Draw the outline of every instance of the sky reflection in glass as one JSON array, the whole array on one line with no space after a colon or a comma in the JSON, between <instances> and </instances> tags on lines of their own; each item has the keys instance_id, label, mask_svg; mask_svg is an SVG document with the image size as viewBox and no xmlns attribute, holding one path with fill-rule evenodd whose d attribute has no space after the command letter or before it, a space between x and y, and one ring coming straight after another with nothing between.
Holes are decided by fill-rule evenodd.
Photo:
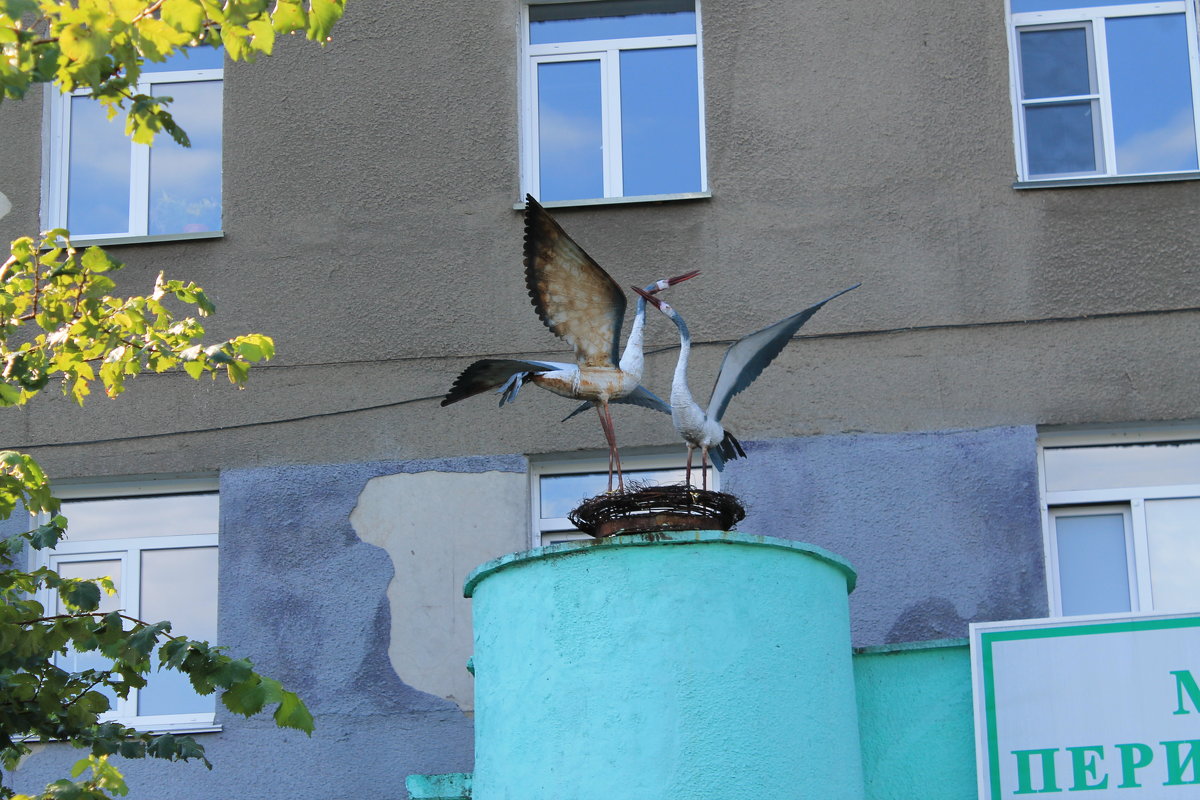
<instances>
[{"instance_id":1,"label":"sky reflection in glass","mask_svg":"<svg viewBox=\"0 0 1200 800\"><path fill-rule=\"evenodd\" d=\"M95 580L104 577L111 578L119 594L112 595L102 592L97 612L108 613L121 609L120 593L122 588L122 565L120 560L112 559L98 559L90 561L61 561L56 566L56 571L64 578ZM87 669L104 670L110 668L112 664L111 660L95 652L81 652L69 647L65 654L56 655L54 661L55 665L70 672L80 672ZM96 689L110 699L110 710L116 706L116 696L114 691L105 687L98 687ZM56 593L55 598L55 613L62 614L67 613Z\"/></svg>"},{"instance_id":2,"label":"sky reflection in glass","mask_svg":"<svg viewBox=\"0 0 1200 800\"><path fill-rule=\"evenodd\" d=\"M1092 101L1026 107L1026 133L1030 175L1065 174L1083 172L1093 172L1097 170L1094 134L1094 111Z\"/></svg>"},{"instance_id":3,"label":"sky reflection in glass","mask_svg":"<svg viewBox=\"0 0 1200 800\"><path fill-rule=\"evenodd\" d=\"M695 46L674 48L631 50L620 53L623 180L623 194L627 196L695 192L700 190L700 145L698 123L698 77Z\"/></svg>"},{"instance_id":4,"label":"sky reflection in glass","mask_svg":"<svg viewBox=\"0 0 1200 800\"><path fill-rule=\"evenodd\" d=\"M595 2L530 6L530 44L539 44L655 36L696 34L694 3L688 2L660 2L644 3L643 7L660 13L616 13L636 7L627 2Z\"/></svg>"},{"instance_id":5,"label":"sky reflection in glass","mask_svg":"<svg viewBox=\"0 0 1200 800\"><path fill-rule=\"evenodd\" d=\"M1152 583L1154 610L1194 610L1200 606L1200 581L1196 580L1200 572L1200 498L1180 498L1178 499L1150 500L1145 503L1149 555Z\"/></svg>"},{"instance_id":6,"label":"sky reflection in glass","mask_svg":"<svg viewBox=\"0 0 1200 800\"><path fill-rule=\"evenodd\" d=\"M131 146L124 133L123 118L107 120L102 105L85 96L71 97L70 140L68 187L67 226L75 235L121 232L127 232L129 225Z\"/></svg>"},{"instance_id":7,"label":"sky reflection in glass","mask_svg":"<svg viewBox=\"0 0 1200 800\"><path fill-rule=\"evenodd\" d=\"M1055 521L1063 615L1097 614L1130 611L1124 516L1119 513L1071 516L1057 516Z\"/></svg>"},{"instance_id":8,"label":"sky reflection in glass","mask_svg":"<svg viewBox=\"0 0 1200 800\"><path fill-rule=\"evenodd\" d=\"M547 201L604 197L600 62L596 60L538 63L538 126L540 185L540 200Z\"/></svg>"},{"instance_id":9,"label":"sky reflection in glass","mask_svg":"<svg viewBox=\"0 0 1200 800\"><path fill-rule=\"evenodd\" d=\"M1023 98L1030 99L1084 95L1091 94L1094 90L1089 66L1087 32L1084 27L1022 32L1020 36Z\"/></svg>"},{"instance_id":10,"label":"sky reflection in glass","mask_svg":"<svg viewBox=\"0 0 1200 800\"><path fill-rule=\"evenodd\" d=\"M177 122L188 134L192 147L184 149L166 135L158 137L150 151L149 234L185 233L221 230L221 173L222 83L218 81L158 84L156 94L172 97L171 111Z\"/></svg>"},{"instance_id":11,"label":"sky reflection in glass","mask_svg":"<svg viewBox=\"0 0 1200 800\"><path fill-rule=\"evenodd\" d=\"M608 488L608 472L595 472L544 476L540 480L540 518L545 519L557 519L564 518L585 499L605 493ZM686 476L684 468L651 470L626 470L623 475L627 484L631 481L659 485L682 484ZM696 468L692 477L698 481L701 475Z\"/></svg>"},{"instance_id":12,"label":"sky reflection in glass","mask_svg":"<svg viewBox=\"0 0 1200 800\"><path fill-rule=\"evenodd\" d=\"M172 634L212 642L216 641L217 609L217 562L218 552L216 547L143 550L141 568L141 617L147 621L171 620ZM208 713L214 711L214 695L203 696L196 693L185 674L164 669L148 675L148 684L138 693L138 715Z\"/></svg>"},{"instance_id":13,"label":"sky reflection in glass","mask_svg":"<svg viewBox=\"0 0 1200 800\"><path fill-rule=\"evenodd\" d=\"M1197 170L1197 153L1185 14L1170 14L1108 19L1106 25L1114 134L1118 170L1123 174Z\"/></svg>"},{"instance_id":14,"label":"sky reflection in glass","mask_svg":"<svg viewBox=\"0 0 1200 800\"><path fill-rule=\"evenodd\" d=\"M196 47L178 52L162 62L145 61L142 68L143 73L207 69L223 69L223 49L216 49L208 47Z\"/></svg>"},{"instance_id":15,"label":"sky reflection in glass","mask_svg":"<svg viewBox=\"0 0 1200 800\"><path fill-rule=\"evenodd\" d=\"M1012 9L1013 13L1049 11L1089 7L1094 4L1073 0L1012 0ZM1110 4L1131 5L1158 2L1162 0L1115 0Z\"/></svg>"}]
</instances>

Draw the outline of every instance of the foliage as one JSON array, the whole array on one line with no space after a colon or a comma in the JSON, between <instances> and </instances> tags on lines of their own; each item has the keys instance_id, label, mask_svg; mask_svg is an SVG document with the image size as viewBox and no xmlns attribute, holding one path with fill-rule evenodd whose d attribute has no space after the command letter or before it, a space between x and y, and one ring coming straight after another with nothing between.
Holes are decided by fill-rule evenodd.
<instances>
[{"instance_id":1,"label":"foliage","mask_svg":"<svg viewBox=\"0 0 1200 800\"><path fill-rule=\"evenodd\" d=\"M67 778L47 786L42 800L102 800L128 792L122 776L108 756L206 761L203 748L191 737L141 732L102 718L111 703L105 692L124 699L156 668L183 671L200 694L218 693L227 710L249 716L273 705L276 724L311 732L314 721L302 701L275 680L258 674L248 660L233 657L207 643L172 635L170 622L148 622L98 610L103 592L113 592L112 581L68 579L47 568L24 569L29 552L53 549L67 529L46 475L30 455L0 450L0 521L25 511L42 524L0 540L0 769L7 773L39 741L60 740L89 751ZM200 319L215 310L203 290L192 283L159 277L150 295L119 298L112 276L122 265L99 247L76 251L66 230L52 230L38 238L18 238L0 269L0 407L27 404L54 380L81 406L97 384L110 398L119 395L132 375L180 368L193 378L224 373L240 389L252 363L273 357L272 339L254 333L205 346ZM21 99L35 83L52 84L61 92L86 91L114 117L124 111L128 136L147 144L161 131L186 147L189 139L167 110L170 99L135 92L145 61L160 62L190 47L222 47L232 60L253 61L257 55L271 53L277 35L301 33L323 44L343 11L343 0L0 0L0 101ZM56 656L72 650L101 654L108 666L69 672L54 664ZM49 612L38 598L56 597L62 613ZM0 799L15 795L0 773Z\"/></svg>"},{"instance_id":2,"label":"foliage","mask_svg":"<svg viewBox=\"0 0 1200 800\"><path fill-rule=\"evenodd\" d=\"M78 782L63 779L48 787L45 797L101 798L125 792L120 773L106 758L114 753L128 758L205 759L203 748L190 737L147 734L101 718L111 704L103 689L122 699L146 684L146 676L154 667L184 671L199 694L218 692L229 711L250 716L273 704L277 724L312 731L312 719L301 700L275 680L256 673L248 660L234 658L207 643L171 635L170 622L147 623L116 612L98 612L102 591L113 592L112 581L67 579L47 568L23 569L27 552L52 549L65 533L66 524L45 474L30 455L0 450L0 520L22 509L47 521L32 530L0 539L0 767L11 770L33 741L65 740L92 753L77 765L76 777L90 766L91 776ZM111 274L123 266L97 247L80 253L70 245L66 230L47 232L39 247L29 238L14 241L10 258L0 268L0 407L27 403L54 379L81 405L97 382L110 397L122 392L127 378L147 369L158 372L180 366L194 379L223 372L239 387L245 382L251 363L272 357L274 348L271 338L254 333L206 346L199 318L215 310L201 287L159 276L151 295L117 299ZM73 650L99 653L110 662L107 668L69 672L54 664L55 656ZM37 598L55 594L64 613L49 613ZM171 305L192 309L197 316L177 317ZM0 785L0 797L11 795L11 788Z\"/></svg>"},{"instance_id":3,"label":"foliage","mask_svg":"<svg viewBox=\"0 0 1200 800\"><path fill-rule=\"evenodd\" d=\"M169 97L155 97L135 92L144 61L161 62L187 47L222 47L234 61L252 61L260 54L271 55L277 35L301 33L323 44L343 12L344 0L194 0L0 0L0 100L23 98L33 84L53 83L63 92L85 90L106 107L110 120L122 110L126 111L126 131L136 142L149 144L157 132L165 132L182 145L188 146L187 136L168 112Z\"/></svg>"}]
</instances>

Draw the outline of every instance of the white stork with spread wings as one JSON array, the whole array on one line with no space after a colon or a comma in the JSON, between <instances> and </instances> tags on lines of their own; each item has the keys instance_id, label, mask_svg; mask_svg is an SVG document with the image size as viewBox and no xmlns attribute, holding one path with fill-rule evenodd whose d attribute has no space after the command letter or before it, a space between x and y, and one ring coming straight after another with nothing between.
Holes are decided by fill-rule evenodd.
<instances>
[{"instance_id":1,"label":"white stork with spread wings","mask_svg":"<svg viewBox=\"0 0 1200 800\"><path fill-rule=\"evenodd\" d=\"M535 311L548 329L574 347L575 364L521 359L483 359L470 364L459 376L440 404L444 406L495 388L501 393L500 405L514 401L521 387L528 381L560 395L596 406L609 449L609 488L611 492L614 468L620 489L624 488L609 402L631 403L670 414L670 407L640 384L643 367L644 300L640 300L625 351L618 360L620 334L627 301L618 284L572 239L530 194L526 198L524 256L526 282ZM656 282L645 288L648 295L699 274L694 272Z\"/></svg>"},{"instance_id":2,"label":"white stork with spread wings","mask_svg":"<svg viewBox=\"0 0 1200 800\"><path fill-rule=\"evenodd\" d=\"M707 462L710 456L717 470L723 469L725 461L746 456L740 442L722 427L721 420L733 396L748 388L787 344L795 333L827 302L861 285L855 284L808 308L740 339L729 347L722 362L706 411L697 404L688 386L687 371L691 346L691 337L687 325L677 311L664 301L643 290L633 287L635 292L654 305L677 326L680 336L680 350L673 378L671 397L671 414L675 429L688 446L686 481L689 486L694 451L700 448L702 455L703 488L707 488Z\"/></svg>"}]
</instances>

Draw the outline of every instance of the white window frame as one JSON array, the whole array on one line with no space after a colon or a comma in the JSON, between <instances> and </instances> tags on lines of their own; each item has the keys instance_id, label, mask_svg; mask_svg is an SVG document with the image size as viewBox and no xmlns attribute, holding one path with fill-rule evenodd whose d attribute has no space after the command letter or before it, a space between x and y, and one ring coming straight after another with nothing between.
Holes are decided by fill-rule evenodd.
<instances>
[{"instance_id":1,"label":"white window frame","mask_svg":"<svg viewBox=\"0 0 1200 800\"><path fill-rule=\"evenodd\" d=\"M220 560L219 533L102 539L72 542L68 534L52 551L34 551L35 565L54 568L63 563L104 560L121 562L122 608L140 608L140 576L141 554L143 550L207 547L217 547ZM56 488L56 495L63 501L145 497L175 494L217 494L219 483L217 478L168 478L121 482L83 483ZM132 688L127 699L116 698L115 708L103 716L103 721L113 721L146 732L197 733L222 730L215 720L215 699L212 712L159 715L136 715L138 690ZM56 600L50 591L43 589L38 599L48 611L55 607Z\"/></svg>"},{"instance_id":2,"label":"white window frame","mask_svg":"<svg viewBox=\"0 0 1200 800\"><path fill-rule=\"evenodd\" d=\"M1010 55L1010 97L1012 106L1018 181L1050 184L1082 178L1116 178L1163 175L1195 176L1197 172L1193 170L1174 172L1122 173L1116 170L1116 154L1109 76L1105 18L1129 17L1184 13L1189 34L1187 38L1192 92L1193 125L1200 153L1200 53L1198 47L1196 0L1177 0L1155 3L1100 5L1049 11L1014 13L1009 0L1005 3ZM1094 121L1098 169L1092 172L1031 176L1028 169L1028 154L1024 110L1026 106L1086 99L1096 100L1099 113ZM1089 61L1095 86L1094 94L1027 101L1021 98L1020 31L1063 29L1082 27L1088 31Z\"/></svg>"},{"instance_id":3,"label":"white window frame","mask_svg":"<svg viewBox=\"0 0 1200 800\"><path fill-rule=\"evenodd\" d=\"M530 493L530 546L536 548L550 544L547 539L553 535L554 542L588 540L594 538L581 532L565 517L541 519L540 514L541 503L540 482L541 477L586 473L606 473L608 469L607 452L603 454L583 454L531 459L529 467ZM621 455L622 470L626 480L637 480L637 473L641 471L674 470L685 471L685 457L674 450L668 453L646 453ZM708 482L710 491L720 491L720 473L710 466ZM697 463L693 469L693 484L701 479L700 467Z\"/></svg>"},{"instance_id":4,"label":"white window frame","mask_svg":"<svg viewBox=\"0 0 1200 800\"><path fill-rule=\"evenodd\" d=\"M521 9L521 51L522 176L523 192L540 198L540 175L537 79L538 65L542 63L588 61L599 61L601 69L602 142L604 197L542 202L546 206L580 205L619 202L639 202L708 197L703 69L701 0L695 0L696 34L690 34L539 44L530 44L530 6L595 1L591 0L526 0ZM622 50L665 48L691 46L696 47L698 106L696 123L699 135L699 192L627 196L623 192L621 105L619 57Z\"/></svg>"},{"instance_id":5,"label":"white window frame","mask_svg":"<svg viewBox=\"0 0 1200 800\"><path fill-rule=\"evenodd\" d=\"M77 90L71 93L48 92L45 107L46 144L43 154L42 218L44 229L67 228L68 190L70 155L71 103L73 97L87 97L88 90ZM133 242L212 238L224 236L222 230L149 235L150 146L130 141L130 174L129 225L126 231L72 236L72 243L120 244ZM152 95L154 86L162 84L223 81L224 68L143 72L134 92ZM170 136L163 131L156 136ZM119 118L115 118L112 124L119 124Z\"/></svg>"},{"instance_id":6,"label":"white window frame","mask_svg":"<svg viewBox=\"0 0 1200 800\"><path fill-rule=\"evenodd\" d=\"M1146 501L1200 497L1200 483L1077 490L1048 491L1045 450L1064 447L1151 444L1200 439L1200 429L1181 429L1175 432L1147 431L1128 433L1095 433L1068 431L1046 434L1039 438L1038 460L1047 591L1050 617L1063 616L1055 520L1059 517L1106 513L1120 513L1124 516L1130 613L1154 611L1146 514Z\"/></svg>"}]
</instances>

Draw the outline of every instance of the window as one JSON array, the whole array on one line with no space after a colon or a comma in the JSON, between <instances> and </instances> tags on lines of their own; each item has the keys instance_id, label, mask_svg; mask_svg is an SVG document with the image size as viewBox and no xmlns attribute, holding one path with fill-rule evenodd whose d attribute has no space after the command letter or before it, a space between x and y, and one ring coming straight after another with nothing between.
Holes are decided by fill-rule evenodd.
<instances>
[{"instance_id":1,"label":"window","mask_svg":"<svg viewBox=\"0 0 1200 800\"><path fill-rule=\"evenodd\" d=\"M533 462L530 469L533 509L532 546L536 547L568 541L591 539L575 527L566 516L585 499L604 493L608 487L607 456L580 459ZM627 486L631 481L655 485L683 484L686 472L678 457L655 455L622 456L623 475ZM719 474L709 466L708 478L710 490L719 491ZM701 473L698 463L693 470L693 482L699 485Z\"/></svg>"},{"instance_id":2,"label":"window","mask_svg":"<svg viewBox=\"0 0 1200 800\"><path fill-rule=\"evenodd\" d=\"M221 230L222 50L197 48L160 63L146 62L137 92L174 98L168 109L189 137L191 148L180 147L165 132L156 136L153 147L133 143L124 133L124 116L106 120L104 107L89 98L85 92L52 96L49 102L44 220L47 228L67 227L76 239L106 240L165 235L199 236Z\"/></svg>"},{"instance_id":3,"label":"window","mask_svg":"<svg viewBox=\"0 0 1200 800\"><path fill-rule=\"evenodd\" d=\"M1196 172L1200 75L1198 71L1195 0L1164 2L1133 0L1119 5L1079 7L1070 0L1011 0L1010 50L1013 63L1013 96L1020 180L1040 180Z\"/></svg>"},{"instance_id":4,"label":"window","mask_svg":"<svg viewBox=\"0 0 1200 800\"><path fill-rule=\"evenodd\" d=\"M117 586L117 595L103 597L101 611L120 610L127 615L151 622L171 620L173 634L215 642L217 623L218 496L215 491L161 494L134 494L129 492L150 488L125 486L86 498L64 499L62 511L69 520L68 535L43 562L66 577L85 578L110 577ZM108 717L143 730L210 730L214 721L214 695L202 696L194 691L185 675L172 671L152 671L145 689L133 690L125 701L110 695L113 708ZM104 667L106 660L95 654L70 651L57 664L70 671ZM55 595L47 593L42 602L51 613L62 613Z\"/></svg>"},{"instance_id":5,"label":"window","mask_svg":"<svg viewBox=\"0 0 1200 800\"><path fill-rule=\"evenodd\" d=\"M700 74L700 32L695 0L594 0L582 2L527 5L523 184L541 202L694 194L706 191Z\"/></svg>"},{"instance_id":6,"label":"window","mask_svg":"<svg viewBox=\"0 0 1200 800\"><path fill-rule=\"evenodd\" d=\"M1042 453L1042 476L1047 507L1046 543L1051 613L1055 615L1099 614L1116 612L1200 610L1200 486L1200 441L1045 447Z\"/></svg>"}]
</instances>

